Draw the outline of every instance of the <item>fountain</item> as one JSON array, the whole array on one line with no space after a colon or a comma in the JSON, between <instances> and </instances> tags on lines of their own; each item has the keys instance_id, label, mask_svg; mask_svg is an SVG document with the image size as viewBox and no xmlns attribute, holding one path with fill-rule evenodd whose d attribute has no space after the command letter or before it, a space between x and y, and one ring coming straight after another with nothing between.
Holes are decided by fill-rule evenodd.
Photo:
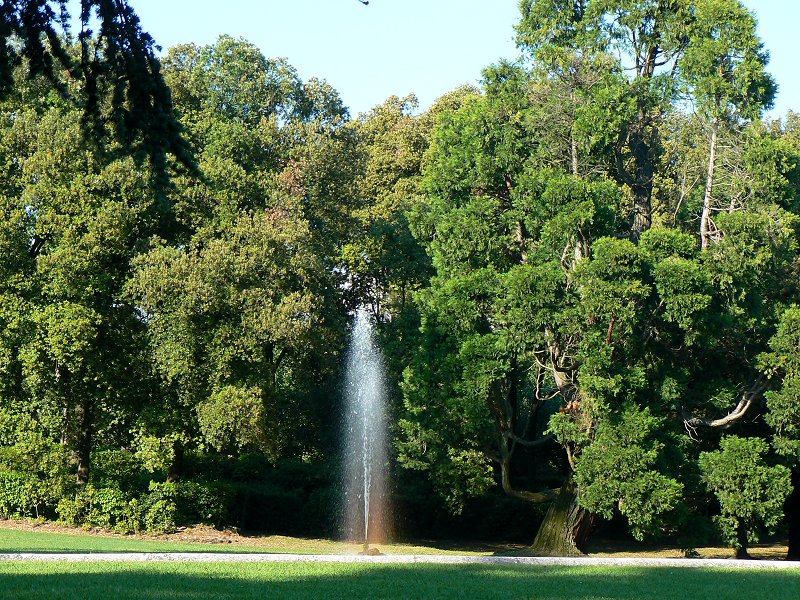
<instances>
[{"instance_id":1,"label":"fountain","mask_svg":"<svg viewBox=\"0 0 800 600\"><path fill-rule=\"evenodd\" d=\"M376 554L376 550L369 548L369 543L386 542L386 477L388 453L384 371L382 357L374 338L372 319L368 311L362 307L357 311L347 361L345 389L345 424L346 440L344 451L345 528L348 539L358 541L364 545L364 554Z\"/></svg>"}]
</instances>

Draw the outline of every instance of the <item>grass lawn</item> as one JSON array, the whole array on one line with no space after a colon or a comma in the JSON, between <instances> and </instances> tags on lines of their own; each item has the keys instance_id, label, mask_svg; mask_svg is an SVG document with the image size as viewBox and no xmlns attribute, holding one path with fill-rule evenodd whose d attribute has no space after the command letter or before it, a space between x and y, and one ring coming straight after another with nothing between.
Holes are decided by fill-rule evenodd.
<instances>
[{"instance_id":1,"label":"grass lawn","mask_svg":"<svg viewBox=\"0 0 800 600\"><path fill-rule=\"evenodd\" d=\"M645 598L685 600L696 598L766 598L773 600L800 598L800 570L750 570L651 568L581 566L577 567L338 563L122 563L0 562L0 599L124 600L131 598L202 600L237 598L322 598L326 600L337 598L500 598L507 600L518 598L639 600ZM202 543L45 531L46 527L36 528L6 522L0 525L0 552L141 552L190 551L328 553L357 552L358 546L330 541L278 537L223 537L224 543ZM386 553L467 553L462 549L445 549L428 546L393 545L380 547ZM204 532L213 540L214 531Z\"/></svg>"},{"instance_id":2,"label":"grass lawn","mask_svg":"<svg viewBox=\"0 0 800 600\"><path fill-rule=\"evenodd\" d=\"M361 550L360 545L324 539L312 539L278 536L249 536L217 531L212 528L202 526L167 536L152 537L122 536L99 531L87 532L50 523L39 525L32 521L0 521L0 553L33 552L238 552L316 554L355 554ZM442 542L422 542L415 544L382 544L378 546L383 554L527 555L528 547L510 544L457 544ZM678 547L644 547L639 544L595 541L589 548L589 555L595 557L645 557L680 558L684 555ZM784 544L765 544L749 549L754 558L780 560L785 557L787 548ZM696 548L702 558L732 558L732 549L723 547Z\"/></svg>"},{"instance_id":3,"label":"grass lawn","mask_svg":"<svg viewBox=\"0 0 800 600\"><path fill-rule=\"evenodd\" d=\"M33 552L63 553L70 552L212 552L216 550L228 552L261 551L254 548L245 548L231 544L219 545L219 547L197 543L184 543L173 541L141 540L134 537L111 537L83 534L51 533L0 528L0 553Z\"/></svg>"},{"instance_id":4,"label":"grass lawn","mask_svg":"<svg viewBox=\"0 0 800 600\"><path fill-rule=\"evenodd\" d=\"M66 552L243 552L317 554L355 554L361 550L361 545L324 539L309 539L278 536L214 536L214 530L204 531L204 535L192 534L189 539L211 539L216 541L203 543L182 541L178 539L142 539L135 536L92 534L75 530L71 533L46 531L47 527L35 528L26 527L24 523L0 522L0 553L33 552L61 553ZM479 550L472 548L444 548L430 545L392 544L379 546L382 553L390 554L492 554L492 550Z\"/></svg>"},{"instance_id":5,"label":"grass lawn","mask_svg":"<svg viewBox=\"0 0 800 600\"><path fill-rule=\"evenodd\" d=\"M521 598L638 600L650 598L661 600L767 598L771 600L795 600L800 597L800 570L763 571L606 567L552 567L453 565L393 565L301 563L240 564L222 563L48 563L0 562L0 598L64 600L124 600L130 598L202 600L235 598L248 599L281 598L304 599L362 598L367 599L412 598L495 598L506 600Z\"/></svg>"}]
</instances>

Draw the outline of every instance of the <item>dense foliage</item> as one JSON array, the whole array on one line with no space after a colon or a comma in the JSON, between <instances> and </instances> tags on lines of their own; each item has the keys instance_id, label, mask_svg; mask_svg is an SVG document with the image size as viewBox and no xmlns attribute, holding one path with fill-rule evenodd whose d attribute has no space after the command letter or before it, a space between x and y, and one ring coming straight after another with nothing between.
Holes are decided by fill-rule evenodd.
<instances>
[{"instance_id":1,"label":"dense foliage","mask_svg":"<svg viewBox=\"0 0 800 600\"><path fill-rule=\"evenodd\" d=\"M637 538L671 535L688 550L714 532L742 553L761 533L789 525L791 555L800 554L800 259L800 119L760 120L776 92L753 16L737 1L523 0L517 33L524 59L487 67L481 89L459 87L420 114L414 97L393 98L354 119L327 82L302 78L284 59L268 59L249 42L224 36L209 46L179 45L158 62L126 3L86 2L84 12L96 9L103 28L96 39L84 29L76 52L56 33L50 2L8 2L0 13L5 52L0 58L0 515L43 516L130 532L196 522L298 533L333 533L342 356L353 307L366 304L378 324L391 386L398 533L420 535L445 511L463 515L461 525L533 540L538 552L578 553L601 518ZM135 76L152 82L146 99L138 97ZM122 67L135 69L107 88ZM457 534L458 520L437 530ZM54 62L92 75L58 70Z\"/></svg>"}]
</instances>

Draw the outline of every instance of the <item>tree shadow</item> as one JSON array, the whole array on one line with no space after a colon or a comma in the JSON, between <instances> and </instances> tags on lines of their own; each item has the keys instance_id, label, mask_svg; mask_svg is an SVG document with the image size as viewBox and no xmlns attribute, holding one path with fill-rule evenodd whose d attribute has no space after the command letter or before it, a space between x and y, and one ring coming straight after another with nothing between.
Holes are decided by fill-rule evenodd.
<instances>
[{"instance_id":1,"label":"tree shadow","mask_svg":"<svg viewBox=\"0 0 800 600\"><path fill-rule=\"evenodd\" d=\"M473 565L404 565L320 563L270 563L264 564L204 563L56 563L0 562L0 598L37 599L126 600L130 598L210 600L225 598L260 599L267 598L318 599L348 598L383 599L406 598L500 598L507 600L520 598L637 600L648 598L683 600L691 598L739 599L743 597L768 598L772 600L800 598L800 570L738 571L697 569L497 566Z\"/></svg>"}]
</instances>

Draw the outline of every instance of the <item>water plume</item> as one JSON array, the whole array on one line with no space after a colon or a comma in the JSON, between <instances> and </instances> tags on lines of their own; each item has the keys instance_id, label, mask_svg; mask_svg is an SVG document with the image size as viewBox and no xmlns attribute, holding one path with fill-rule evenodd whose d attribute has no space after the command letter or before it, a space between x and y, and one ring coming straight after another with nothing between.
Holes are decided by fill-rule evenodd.
<instances>
[{"instance_id":1,"label":"water plume","mask_svg":"<svg viewBox=\"0 0 800 600\"><path fill-rule=\"evenodd\" d=\"M387 417L385 371L381 352L375 340L373 319L365 308L360 308L356 314L347 360L345 386L345 426L346 440L344 446L345 531L348 539L366 544L386 541L386 495L388 450L387 445Z\"/></svg>"}]
</instances>

